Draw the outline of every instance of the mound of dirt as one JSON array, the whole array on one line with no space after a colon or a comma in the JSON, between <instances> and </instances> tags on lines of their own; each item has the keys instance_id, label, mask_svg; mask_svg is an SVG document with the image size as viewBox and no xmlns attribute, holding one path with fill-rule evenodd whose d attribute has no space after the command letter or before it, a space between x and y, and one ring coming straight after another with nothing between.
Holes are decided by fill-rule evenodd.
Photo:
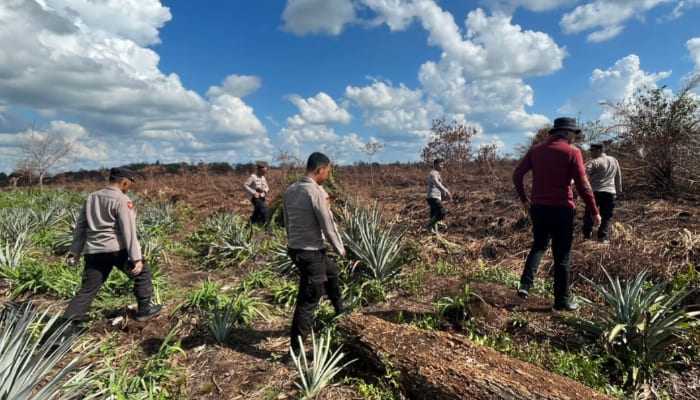
<instances>
[{"instance_id":1,"label":"mound of dirt","mask_svg":"<svg viewBox=\"0 0 700 400\"><path fill-rule=\"evenodd\" d=\"M478 346L462 336L436 331L426 331L407 325L394 324L373 316L353 314L340 321L339 330L348 337L347 344L351 357L359 357L361 361L381 371L388 372L394 376L406 396L411 399L453 400L462 399L472 399L476 400L497 399L525 400L610 399L608 397L567 378L549 372L533 365L508 357L488 348Z\"/></svg>"}]
</instances>

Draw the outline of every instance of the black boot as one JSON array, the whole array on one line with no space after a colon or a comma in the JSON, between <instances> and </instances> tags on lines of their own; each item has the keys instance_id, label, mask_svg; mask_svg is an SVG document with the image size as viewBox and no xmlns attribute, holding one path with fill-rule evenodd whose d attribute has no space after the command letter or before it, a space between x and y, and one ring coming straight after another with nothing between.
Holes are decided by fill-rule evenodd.
<instances>
[{"instance_id":1,"label":"black boot","mask_svg":"<svg viewBox=\"0 0 700 400\"><path fill-rule=\"evenodd\" d=\"M562 301L555 301L554 306L553 304L553 309L559 311L573 311L577 310L580 306L574 301L568 300L564 300Z\"/></svg>"},{"instance_id":2,"label":"black boot","mask_svg":"<svg viewBox=\"0 0 700 400\"><path fill-rule=\"evenodd\" d=\"M139 302L137 314L136 312L134 319L140 322L146 321L151 319L159 314L162 308L162 305L152 303L150 300L142 302Z\"/></svg>"}]
</instances>

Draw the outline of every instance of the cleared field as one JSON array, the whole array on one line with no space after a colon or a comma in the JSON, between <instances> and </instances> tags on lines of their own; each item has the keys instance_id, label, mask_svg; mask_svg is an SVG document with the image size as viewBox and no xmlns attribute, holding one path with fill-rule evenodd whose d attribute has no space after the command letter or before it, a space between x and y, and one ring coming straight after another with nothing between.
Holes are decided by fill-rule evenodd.
<instances>
[{"instance_id":1,"label":"cleared field","mask_svg":"<svg viewBox=\"0 0 700 400\"><path fill-rule=\"evenodd\" d=\"M493 376L513 378L508 371L527 370L520 383L506 390L515 399L530 379L548 382L553 398L580 398L582 391L618 397L634 391L664 393L675 399L696 399L700 390L700 328L690 318L655 358L632 358L624 345L586 330L586 321L600 322L609 306L594 285L608 285L605 272L626 282L647 271L642 289L650 291L654 283L666 284L659 292L671 297L700 287L700 275L693 266L700 265L700 204L697 199L659 200L630 193L618 205L610 245L582 241L577 233L573 256L574 293L593 302L576 313L551 312L550 255L545 257L533 295L526 302L515 296L519 274L531 242L529 219L517 201L510 179L511 163L487 167L470 166L466 171L445 171L443 175L455 198L448 206L447 228L440 236L426 233L425 169L418 166L388 166L339 168L329 191L335 196L337 217L348 241L358 241L354 229L377 216L375 229L400 241L400 253L380 266L352 251L349 259L340 261L345 292L355 314L343 321L334 320L328 303L319 308L317 332L329 332L334 347L344 344L345 360L358 359L333 379L333 384L322 390L319 399L378 399L423 398L410 386L419 382L434 389L431 398L498 398L497 392L440 390L453 384L450 373L488 383L490 377L476 374L469 363L492 362L504 367ZM200 399L288 399L299 397L297 368L288 357L288 331L298 284L284 252L285 240L283 228L251 229L245 223L252 209L241 188L246 175L159 174L152 170L133 194L141 223L140 234L147 260L154 269L158 300L165 305L165 313L147 324L129 318L134 302L127 277L115 272L93 306L93 322L73 353L94 345L95 351L83 358L80 365L93 366L92 390L113 398ZM3 244L26 230L26 237L14 260L1 268L0 297L4 302L23 303L30 301L57 314L79 286L81 272L62 263L74 213L84 193L102 187L102 182L86 181L53 186L43 191L0 191ZM268 178L274 199L295 174L274 168ZM696 290L668 309L673 311L700 304L700 293ZM447 350L430 346L456 342L452 361ZM640 367L638 382L633 380L631 366ZM624 331L625 339L638 340L632 332ZM377 349L387 354L387 359L376 359ZM658 312L661 303L644 312ZM530 371L522 361L538 366ZM402 348L395 357L389 352Z\"/></svg>"}]
</instances>

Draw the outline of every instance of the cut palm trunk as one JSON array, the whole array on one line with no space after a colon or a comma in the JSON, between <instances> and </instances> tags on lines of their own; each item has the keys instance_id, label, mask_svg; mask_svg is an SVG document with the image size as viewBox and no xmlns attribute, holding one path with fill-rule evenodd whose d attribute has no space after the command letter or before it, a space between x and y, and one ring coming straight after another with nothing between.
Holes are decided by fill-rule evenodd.
<instances>
[{"instance_id":1,"label":"cut palm trunk","mask_svg":"<svg viewBox=\"0 0 700 400\"><path fill-rule=\"evenodd\" d=\"M373 316L358 314L353 314L340 321L339 330L347 336L346 349L349 355L383 372L394 375L403 393L410 399L452 400L461 399L555 400L608 399L610 398L570 379L554 374L534 365L506 356L491 349L476 345L463 336L436 331L425 331L409 325L394 324Z\"/></svg>"}]
</instances>

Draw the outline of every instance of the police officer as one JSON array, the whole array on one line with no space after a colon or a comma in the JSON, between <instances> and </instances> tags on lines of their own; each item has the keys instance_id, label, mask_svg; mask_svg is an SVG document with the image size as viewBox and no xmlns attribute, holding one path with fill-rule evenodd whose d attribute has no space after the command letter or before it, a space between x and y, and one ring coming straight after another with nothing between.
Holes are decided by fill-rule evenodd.
<instances>
[{"instance_id":1,"label":"police officer","mask_svg":"<svg viewBox=\"0 0 700 400\"><path fill-rule=\"evenodd\" d=\"M137 237L136 212L134 205L126 195L130 187L135 183L136 175L133 171L123 168L114 168L110 170L109 185L105 188L89 195L79 215L68 260L69 264L75 265L80 254L84 253L85 265L82 286L79 291L69 304L64 312L63 318L76 322L83 322L91 304L103 283L107 280L113 267L117 267L128 275L134 282L134 293L138 302L138 309L134 319L138 321L146 321L159 314L162 306L151 303L153 292L151 276L148 266L143 262L141 248Z\"/></svg>"},{"instance_id":2,"label":"police officer","mask_svg":"<svg viewBox=\"0 0 700 400\"><path fill-rule=\"evenodd\" d=\"M452 198L450 191L442 184L441 171L443 170L444 160L439 158L434 160L433 164L433 168L430 172L428 179L427 201L430 209L430 221L427 227L429 231L436 232L439 225L444 218L446 213L442 201L445 196L448 200Z\"/></svg>"},{"instance_id":3,"label":"police officer","mask_svg":"<svg viewBox=\"0 0 700 400\"><path fill-rule=\"evenodd\" d=\"M268 170L268 164L262 161L256 162L256 172L252 174L246 181L244 185L244 189L251 197L251 201L254 207L254 210L250 220L252 224L264 225L267 221L268 215L268 208L266 204L266 198L269 191L269 187L265 176Z\"/></svg>"},{"instance_id":4,"label":"police officer","mask_svg":"<svg viewBox=\"0 0 700 400\"><path fill-rule=\"evenodd\" d=\"M331 213L328 194L321 185L328 178L331 171L331 163L328 157L321 153L312 153L308 160L306 176L289 187L284 195L284 217L288 240L288 254L298 269L300 276L299 290L291 328L291 346L297 352L299 348L299 338L304 339L311 330L313 322L313 314L324 292L329 297L337 314L343 313L344 309L339 281L337 264L325 253L324 238L328 240L339 255L344 258L346 252Z\"/></svg>"}]
</instances>

